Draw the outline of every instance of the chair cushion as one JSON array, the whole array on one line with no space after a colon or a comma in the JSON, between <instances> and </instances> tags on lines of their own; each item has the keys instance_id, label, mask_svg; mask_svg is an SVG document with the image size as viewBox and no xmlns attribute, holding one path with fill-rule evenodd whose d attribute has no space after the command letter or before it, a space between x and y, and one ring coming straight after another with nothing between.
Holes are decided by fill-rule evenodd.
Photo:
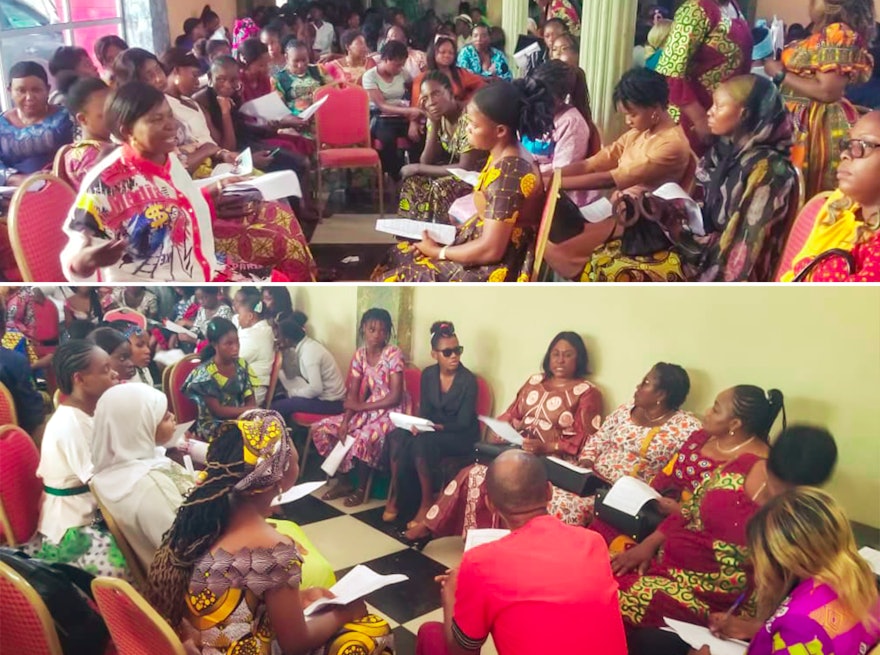
<instances>
[{"instance_id":1,"label":"chair cushion","mask_svg":"<svg viewBox=\"0 0 880 655\"><path fill-rule=\"evenodd\" d=\"M319 164L323 167L343 168L348 167L365 167L374 166L379 163L379 155L374 149L368 148L340 148L334 149L323 150L318 153L318 158Z\"/></svg>"}]
</instances>

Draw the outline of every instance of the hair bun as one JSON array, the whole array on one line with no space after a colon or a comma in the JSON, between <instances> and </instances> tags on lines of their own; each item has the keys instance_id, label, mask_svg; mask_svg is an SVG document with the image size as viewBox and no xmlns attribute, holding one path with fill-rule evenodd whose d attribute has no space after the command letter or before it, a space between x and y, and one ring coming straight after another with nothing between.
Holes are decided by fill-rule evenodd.
<instances>
[{"instance_id":1,"label":"hair bun","mask_svg":"<svg viewBox=\"0 0 880 655\"><path fill-rule=\"evenodd\" d=\"M766 391L766 398L769 410L768 413L768 423L765 430L768 434L781 411L783 418L783 430L786 426L786 418L784 404L784 395L780 390L775 388Z\"/></svg>"},{"instance_id":2,"label":"hair bun","mask_svg":"<svg viewBox=\"0 0 880 655\"><path fill-rule=\"evenodd\" d=\"M454 324L450 321L437 321L431 325L430 332L432 336L438 335L447 336L451 336L455 334L455 329Z\"/></svg>"}]
</instances>

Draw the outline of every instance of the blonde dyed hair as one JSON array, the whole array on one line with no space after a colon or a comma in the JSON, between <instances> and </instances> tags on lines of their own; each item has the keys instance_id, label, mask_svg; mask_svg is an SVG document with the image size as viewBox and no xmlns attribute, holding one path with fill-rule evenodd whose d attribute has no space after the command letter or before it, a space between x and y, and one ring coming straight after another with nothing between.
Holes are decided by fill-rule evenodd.
<instances>
[{"instance_id":1,"label":"blonde dyed hair","mask_svg":"<svg viewBox=\"0 0 880 655\"><path fill-rule=\"evenodd\" d=\"M646 56L650 57L657 51L662 49L671 32L673 21L669 19L661 19L650 30L647 37L647 45L645 49Z\"/></svg>"},{"instance_id":2,"label":"blonde dyed hair","mask_svg":"<svg viewBox=\"0 0 880 655\"><path fill-rule=\"evenodd\" d=\"M829 585L837 594L839 602L867 627L875 627L879 623L873 613L877 609L878 596L873 573L868 564L858 553L850 524L842 509L830 495L816 488L800 487L777 496L764 505L748 524L748 542L754 566L759 612L763 620L771 615L799 581L810 579Z\"/></svg>"}]
</instances>

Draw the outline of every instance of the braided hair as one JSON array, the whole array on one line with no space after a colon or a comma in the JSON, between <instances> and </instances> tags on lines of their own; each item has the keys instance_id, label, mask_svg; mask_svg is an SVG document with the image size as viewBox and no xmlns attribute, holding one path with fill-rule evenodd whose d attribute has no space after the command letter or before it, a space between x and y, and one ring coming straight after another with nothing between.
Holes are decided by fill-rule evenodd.
<instances>
[{"instance_id":1,"label":"braided hair","mask_svg":"<svg viewBox=\"0 0 880 655\"><path fill-rule=\"evenodd\" d=\"M766 443L769 438L769 433L780 411L783 413L783 428L785 428L786 420L784 410L783 393L777 389L771 389L766 392L761 388L754 385L738 385L733 388L733 415L741 420L744 429L748 434L753 434Z\"/></svg>"},{"instance_id":2,"label":"braided hair","mask_svg":"<svg viewBox=\"0 0 880 655\"><path fill-rule=\"evenodd\" d=\"M95 350L98 346L92 342L81 339L72 339L58 347L54 354L52 362L53 370L61 393L68 395L73 394L74 375L89 368Z\"/></svg>"},{"instance_id":3,"label":"braided hair","mask_svg":"<svg viewBox=\"0 0 880 655\"><path fill-rule=\"evenodd\" d=\"M393 330L393 323L389 312L382 308L373 307L365 311L361 318L358 330L358 334L359 340L363 340L366 325L371 322L378 322L382 324L390 340L392 336Z\"/></svg>"}]
</instances>

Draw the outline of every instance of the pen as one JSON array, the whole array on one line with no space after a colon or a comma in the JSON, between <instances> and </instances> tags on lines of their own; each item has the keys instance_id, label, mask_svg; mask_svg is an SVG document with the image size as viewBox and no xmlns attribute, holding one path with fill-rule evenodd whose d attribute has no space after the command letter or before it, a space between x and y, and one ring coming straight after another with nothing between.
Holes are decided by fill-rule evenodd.
<instances>
[{"instance_id":1,"label":"pen","mask_svg":"<svg viewBox=\"0 0 880 655\"><path fill-rule=\"evenodd\" d=\"M746 595L744 591L736 600L730 608L726 613L724 619L725 621L731 617L733 613L742 603L745 599Z\"/></svg>"},{"instance_id":2,"label":"pen","mask_svg":"<svg viewBox=\"0 0 880 655\"><path fill-rule=\"evenodd\" d=\"M273 157L279 153L281 149L279 146L268 153L269 158L270 157Z\"/></svg>"}]
</instances>

